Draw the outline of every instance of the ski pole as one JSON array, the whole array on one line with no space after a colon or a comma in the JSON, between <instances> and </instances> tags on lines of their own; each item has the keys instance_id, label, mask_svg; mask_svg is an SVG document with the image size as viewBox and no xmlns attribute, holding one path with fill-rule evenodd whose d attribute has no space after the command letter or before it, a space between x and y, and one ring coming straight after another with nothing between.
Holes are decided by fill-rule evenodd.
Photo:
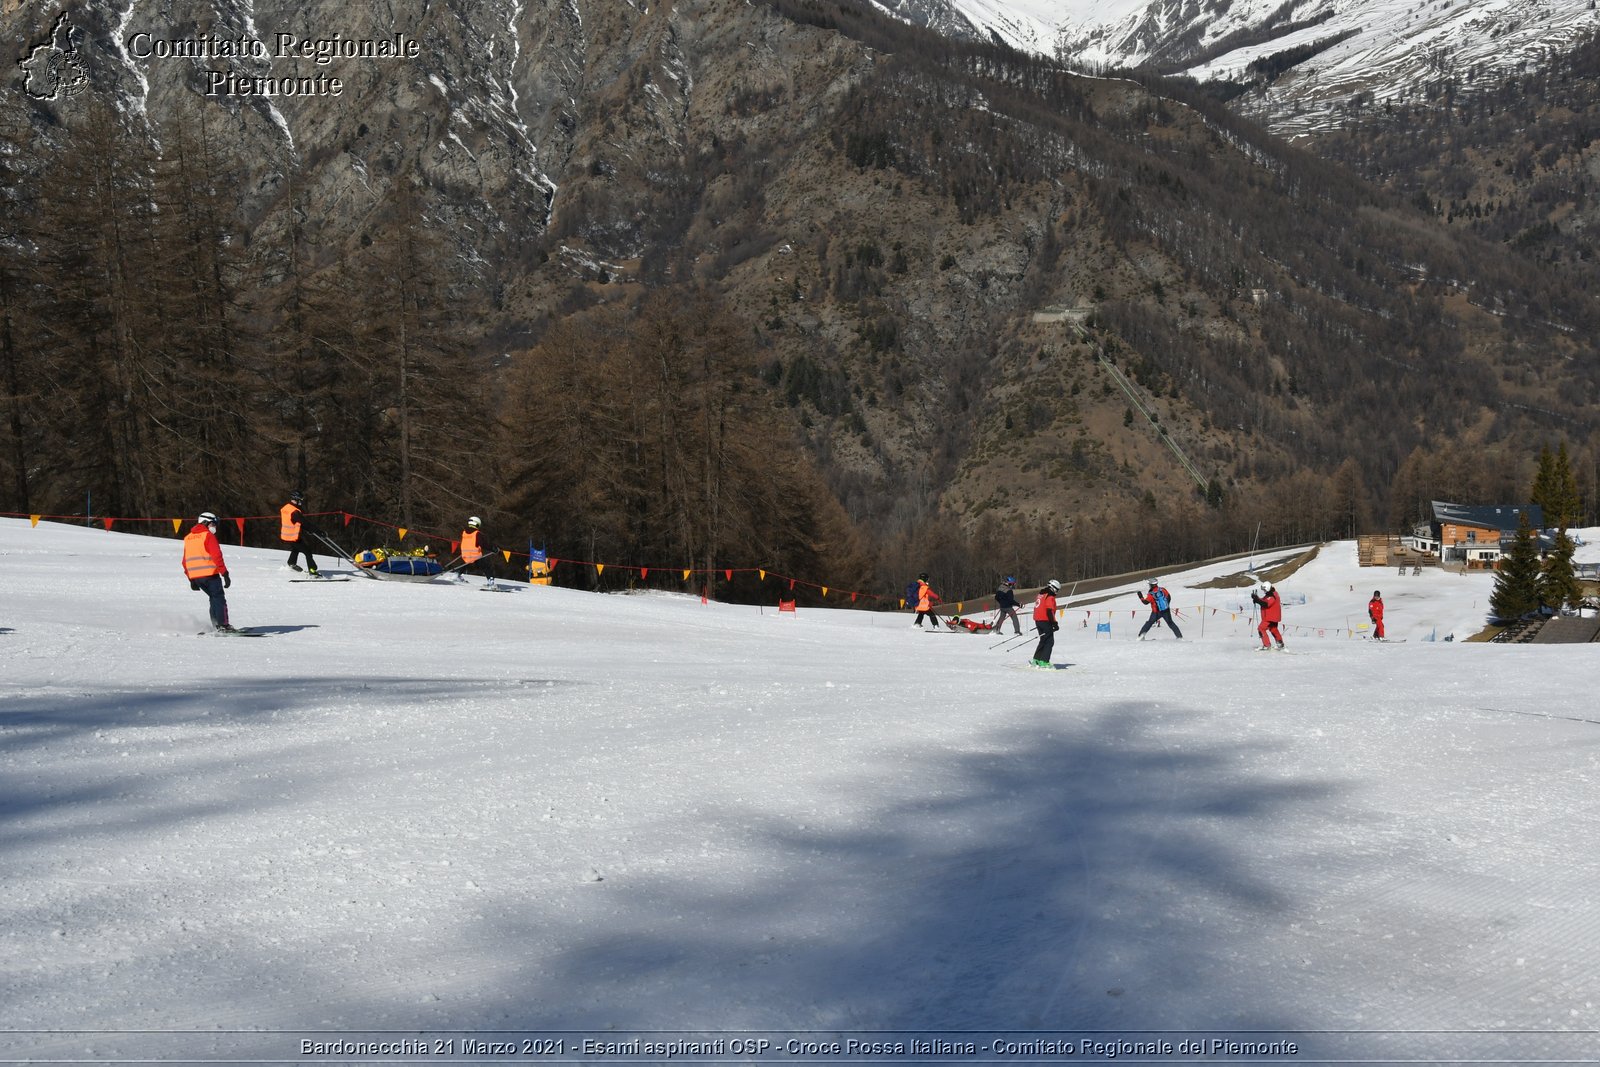
<instances>
[{"instance_id":1,"label":"ski pole","mask_svg":"<svg viewBox=\"0 0 1600 1067\"><path fill-rule=\"evenodd\" d=\"M1013 636L988 647L992 649L1004 646L1007 650L1025 643L1029 640L1033 639L1035 635L1025 633Z\"/></svg>"},{"instance_id":2,"label":"ski pole","mask_svg":"<svg viewBox=\"0 0 1600 1067\"><path fill-rule=\"evenodd\" d=\"M358 572L369 578L376 578L368 570L355 561L351 555L344 550L336 543L319 531L313 529L311 533L339 558L351 563Z\"/></svg>"}]
</instances>

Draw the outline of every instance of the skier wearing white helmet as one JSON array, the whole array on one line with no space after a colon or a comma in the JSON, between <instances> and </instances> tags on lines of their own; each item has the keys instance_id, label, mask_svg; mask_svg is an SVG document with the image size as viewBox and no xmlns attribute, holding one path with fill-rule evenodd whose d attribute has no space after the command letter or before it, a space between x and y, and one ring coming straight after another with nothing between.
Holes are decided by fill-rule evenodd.
<instances>
[{"instance_id":1,"label":"skier wearing white helmet","mask_svg":"<svg viewBox=\"0 0 1600 1067\"><path fill-rule=\"evenodd\" d=\"M192 590L205 592L209 599L209 613L215 631L232 634L236 630L229 624L227 604L224 590L232 585L216 533L218 519L214 513L207 511L199 515L196 524L183 541L182 564Z\"/></svg>"},{"instance_id":2,"label":"skier wearing white helmet","mask_svg":"<svg viewBox=\"0 0 1600 1067\"><path fill-rule=\"evenodd\" d=\"M462 564L457 576L459 581L465 581L466 573L485 574L486 586L493 587L495 583L493 556L497 549L487 543L482 534L482 520L477 516L471 516L467 521L459 542L460 556Z\"/></svg>"},{"instance_id":3,"label":"skier wearing white helmet","mask_svg":"<svg viewBox=\"0 0 1600 1067\"><path fill-rule=\"evenodd\" d=\"M1057 609L1056 597L1060 589L1059 581L1052 579L1046 585L1036 601L1033 614L1036 629L1040 636L1031 662L1032 666L1043 669L1054 669L1051 660L1055 633L1059 630L1059 623L1056 617Z\"/></svg>"},{"instance_id":4,"label":"skier wearing white helmet","mask_svg":"<svg viewBox=\"0 0 1600 1067\"><path fill-rule=\"evenodd\" d=\"M1145 639L1147 632L1158 622L1164 622L1177 639L1183 636L1171 616L1171 597L1169 592L1161 586L1158 578L1150 578L1148 584L1148 593L1137 593L1139 599L1150 607L1150 615L1138 635L1140 640Z\"/></svg>"},{"instance_id":5,"label":"skier wearing white helmet","mask_svg":"<svg viewBox=\"0 0 1600 1067\"><path fill-rule=\"evenodd\" d=\"M1268 651L1274 649L1273 640L1277 650L1284 650L1284 643L1280 628L1282 613L1281 597L1270 580L1262 580L1252 591L1252 601L1261 608L1261 619L1257 629L1261 640L1261 650Z\"/></svg>"}]
</instances>

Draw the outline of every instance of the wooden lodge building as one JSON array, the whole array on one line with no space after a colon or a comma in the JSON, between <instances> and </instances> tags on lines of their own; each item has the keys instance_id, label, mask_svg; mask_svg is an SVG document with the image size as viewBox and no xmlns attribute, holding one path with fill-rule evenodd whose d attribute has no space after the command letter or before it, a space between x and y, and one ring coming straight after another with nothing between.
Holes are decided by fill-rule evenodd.
<instances>
[{"instance_id":1,"label":"wooden lodge building","mask_svg":"<svg viewBox=\"0 0 1600 1067\"><path fill-rule=\"evenodd\" d=\"M1420 553L1431 553L1443 563L1461 565L1471 568L1492 568L1496 565L1518 530L1521 515L1526 513L1530 524L1536 532L1542 528L1544 519L1541 507L1533 504L1511 505L1465 505L1439 501L1432 501L1433 521L1419 527L1405 540L1406 546Z\"/></svg>"}]
</instances>

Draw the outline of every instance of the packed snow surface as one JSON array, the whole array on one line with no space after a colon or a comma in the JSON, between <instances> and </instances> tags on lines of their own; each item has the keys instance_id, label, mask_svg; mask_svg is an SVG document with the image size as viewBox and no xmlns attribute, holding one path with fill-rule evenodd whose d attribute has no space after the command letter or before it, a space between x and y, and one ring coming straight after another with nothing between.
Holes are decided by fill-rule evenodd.
<instances>
[{"instance_id":1,"label":"packed snow surface","mask_svg":"<svg viewBox=\"0 0 1600 1067\"><path fill-rule=\"evenodd\" d=\"M1599 647L1466 644L1484 618L1490 577L1358 568L1353 543L1333 543L1281 584L1290 653L1259 653L1241 590L1199 586L1246 569L1240 562L1169 575L1185 639L1133 640L1144 611L1130 592L1070 599L1052 672L1023 670L1032 642L916 630L905 613L729 606L666 593L604 596L550 587L487 595L474 583L289 582L282 552L228 547L233 622L268 631L258 639L205 637L205 599L181 577L178 539L0 519L5 598L0 624L0 1060L354 1060L423 1059L664 1060L637 1040L717 1040L677 1059L778 1062L916 1059L910 1040L972 1041L974 1052L922 1059L1020 1062L1107 1059L1120 1041L1295 1042L1294 1059L1592 1059L1600 1020L1599 714L1592 697ZM1365 639L1365 604L1382 588L1394 644ZM541 1041L509 1056L473 1041ZM337 1041L391 1043L362 1056Z\"/></svg>"}]
</instances>

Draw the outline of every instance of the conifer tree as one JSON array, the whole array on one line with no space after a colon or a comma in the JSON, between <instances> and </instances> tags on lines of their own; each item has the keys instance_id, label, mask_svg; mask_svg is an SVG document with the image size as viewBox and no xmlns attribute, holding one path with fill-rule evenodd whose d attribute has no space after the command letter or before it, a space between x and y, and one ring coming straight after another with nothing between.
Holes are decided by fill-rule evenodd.
<instances>
[{"instance_id":1,"label":"conifer tree","mask_svg":"<svg viewBox=\"0 0 1600 1067\"><path fill-rule=\"evenodd\" d=\"M1547 511L1547 522L1563 530L1577 522L1581 514L1581 498L1566 441L1562 440L1554 461L1553 474L1553 492L1557 513L1552 517Z\"/></svg>"},{"instance_id":2,"label":"conifer tree","mask_svg":"<svg viewBox=\"0 0 1600 1067\"><path fill-rule=\"evenodd\" d=\"M1541 447L1536 472L1528 498L1530 503L1537 505L1542 509L1547 522L1555 522L1555 515L1553 505L1555 501L1555 464L1554 455L1549 445L1545 444Z\"/></svg>"},{"instance_id":3,"label":"conifer tree","mask_svg":"<svg viewBox=\"0 0 1600 1067\"><path fill-rule=\"evenodd\" d=\"M1490 600L1491 618L1503 621L1512 621L1537 610L1540 605L1539 581L1541 572L1537 546L1528 516L1525 512L1519 515L1519 526L1512 548L1501 561Z\"/></svg>"},{"instance_id":4,"label":"conifer tree","mask_svg":"<svg viewBox=\"0 0 1600 1067\"><path fill-rule=\"evenodd\" d=\"M1557 534L1554 547L1544 563L1538 582L1538 593L1541 606L1557 609L1566 606L1576 607L1582 598L1582 590L1577 578L1573 559L1575 551L1575 545L1563 529Z\"/></svg>"}]
</instances>

